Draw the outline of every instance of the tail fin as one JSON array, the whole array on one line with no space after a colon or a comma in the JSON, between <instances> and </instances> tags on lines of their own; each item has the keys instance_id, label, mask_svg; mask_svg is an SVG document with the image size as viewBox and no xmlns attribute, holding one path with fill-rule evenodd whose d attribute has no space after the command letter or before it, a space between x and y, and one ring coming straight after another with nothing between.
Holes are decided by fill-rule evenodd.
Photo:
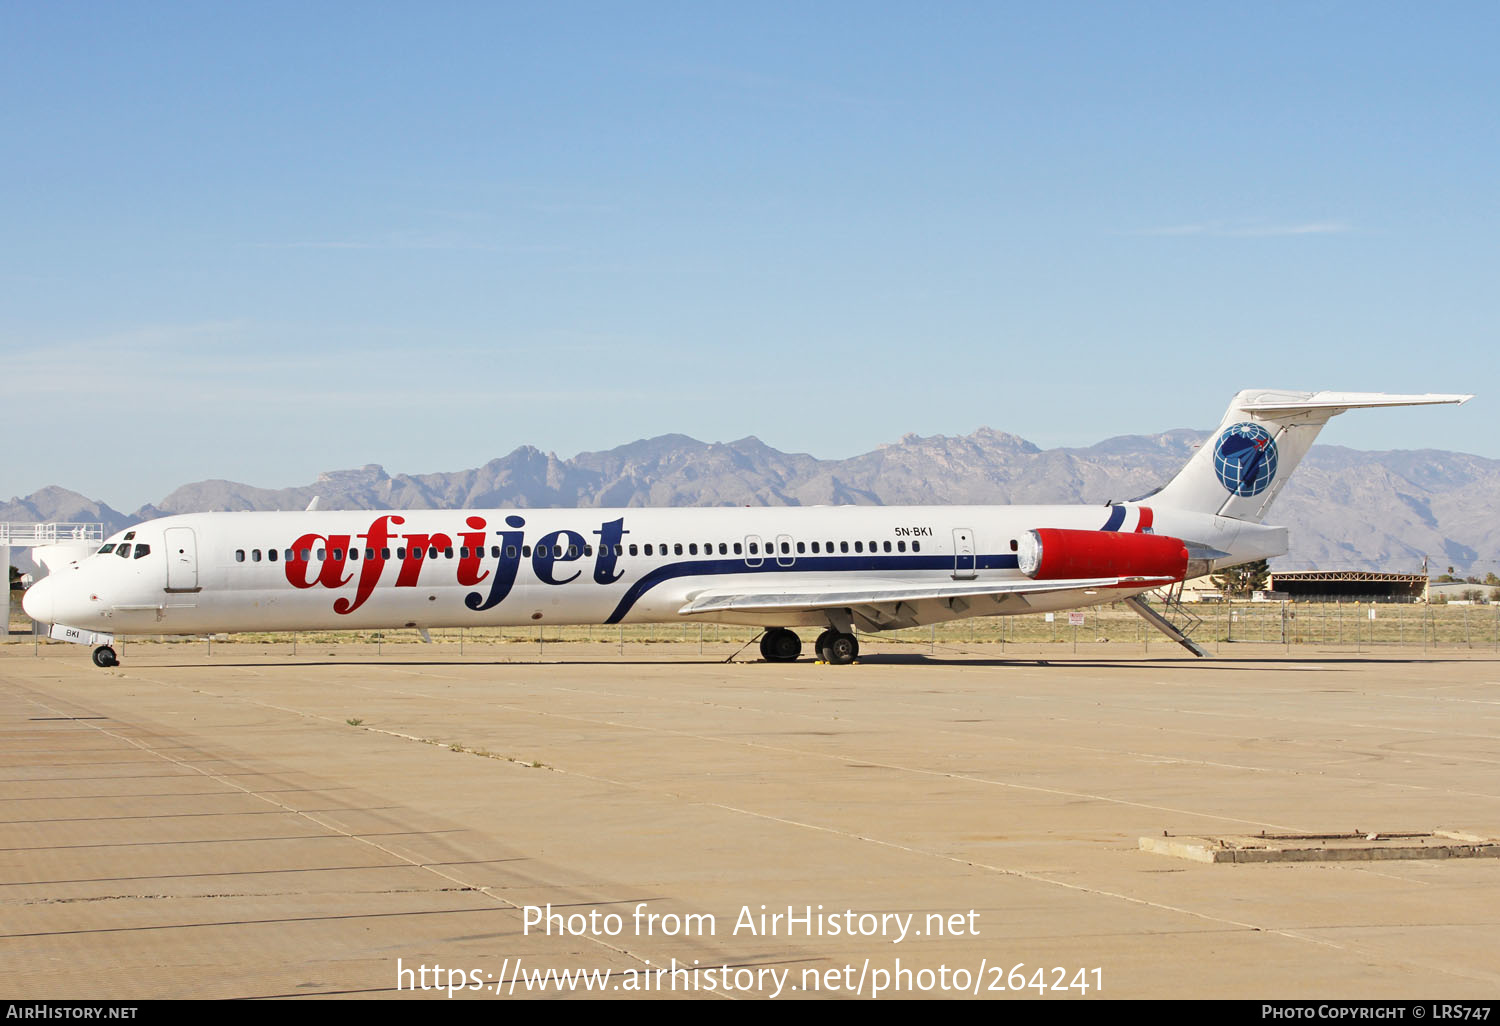
<instances>
[{"instance_id":1,"label":"tail fin","mask_svg":"<svg viewBox=\"0 0 1500 1026\"><path fill-rule=\"evenodd\" d=\"M1347 392L1300 392L1248 390L1237 393L1219 427L1171 481L1153 496L1153 505L1209 513L1258 523L1330 417L1350 409L1454 403L1463 403L1474 396L1438 394L1409 395Z\"/></svg>"}]
</instances>

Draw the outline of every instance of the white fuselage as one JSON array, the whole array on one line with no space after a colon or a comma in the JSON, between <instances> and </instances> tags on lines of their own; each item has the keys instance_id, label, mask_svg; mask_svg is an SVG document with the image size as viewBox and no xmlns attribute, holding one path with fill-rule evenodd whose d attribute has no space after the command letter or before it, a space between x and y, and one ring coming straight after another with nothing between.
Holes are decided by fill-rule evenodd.
<instances>
[{"instance_id":1,"label":"white fuselage","mask_svg":"<svg viewBox=\"0 0 1500 1026\"><path fill-rule=\"evenodd\" d=\"M188 514L151 521L107 540L101 551L35 585L25 600L33 618L111 634L194 634L229 631L636 623L678 620L694 597L714 589L846 590L878 585L1024 579L1017 565L1017 540L1032 528L1156 532L1236 554L1232 563L1284 551L1285 533L1206 514L1155 510L1130 503L1116 506L894 507L790 507L255 512ZM1054 591L986 603L930 604L899 624L1074 607L1125 598L1148 588ZM689 614L693 619L766 626L827 625L828 617L818 610L718 610Z\"/></svg>"}]
</instances>

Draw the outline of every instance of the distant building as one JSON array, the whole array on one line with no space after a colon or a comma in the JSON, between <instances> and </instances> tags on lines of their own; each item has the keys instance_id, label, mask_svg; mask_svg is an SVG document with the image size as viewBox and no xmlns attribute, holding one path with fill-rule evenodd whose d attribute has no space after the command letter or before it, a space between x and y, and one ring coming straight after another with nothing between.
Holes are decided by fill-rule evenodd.
<instances>
[{"instance_id":1,"label":"distant building","mask_svg":"<svg viewBox=\"0 0 1500 1026\"><path fill-rule=\"evenodd\" d=\"M1427 577L1423 574L1381 573L1355 570L1278 572L1273 570L1271 576L1272 591L1283 593L1288 600L1329 599L1355 601L1422 601L1427 587Z\"/></svg>"}]
</instances>

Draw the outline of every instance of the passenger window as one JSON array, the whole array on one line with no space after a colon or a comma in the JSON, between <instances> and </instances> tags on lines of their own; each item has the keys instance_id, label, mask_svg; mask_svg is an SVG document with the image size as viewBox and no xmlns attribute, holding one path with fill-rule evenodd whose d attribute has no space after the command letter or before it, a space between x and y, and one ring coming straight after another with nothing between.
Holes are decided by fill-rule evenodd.
<instances>
[{"instance_id":1,"label":"passenger window","mask_svg":"<svg viewBox=\"0 0 1500 1026\"><path fill-rule=\"evenodd\" d=\"M576 559L579 554L579 548L575 545L569 545L567 548L567 557L570 559Z\"/></svg>"},{"instance_id":2,"label":"passenger window","mask_svg":"<svg viewBox=\"0 0 1500 1026\"><path fill-rule=\"evenodd\" d=\"M888 540L883 543L883 548L886 553L890 553L892 550L892 543Z\"/></svg>"},{"instance_id":3,"label":"passenger window","mask_svg":"<svg viewBox=\"0 0 1500 1026\"><path fill-rule=\"evenodd\" d=\"M1010 550L1014 552L1018 550L1018 543L1016 539L1012 539L1010 542Z\"/></svg>"},{"instance_id":4,"label":"passenger window","mask_svg":"<svg viewBox=\"0 0 1500 1026\"><path fill-rule=\"evenodd\" d=\"M388 561L391 557L391 549L388 547L383 547L381 550L381 558Z\"/></svg>"},{"instance_id":5,"label":"passenger window","mask_svg":"<svg viewBox=\"0 0 1500 1026\"><path fill-rule=\"evenodd\" d=\"M752 542L749 545L749 554L754 555L759 555L759 548L758 543Z\"/></svg>"},{"instance_id":6,"label":"passenger window","mask_svg":"<svg viewBox=\"0 0 1500 1026\"><path fill-rule=\"evenodd\" d=\"M271 549L267 551L268 559L273 562L277 561L278 557L278 550Z\"/></svg>"},{"instance_id":7,"label":"passenger window","mask_svg":"<svg viewBox=\"0 0 1500 1026\"><path fill-rule=\"evenodd\" d=\"M805 554L806 549L805 547L805 543L799 541L796 544L796 549L798 554Z\"/></svg>"},{"instance_id":8,"label":"passenger window","mask_svg":"<svg viewBox=\"0 0 1500 1026\"><path fill-rule=\"evenodd\" d=\"M246 554L244 550L236 550L235 555L236 562L244 562L246 558Z\"/></svg>"},{"instance_id":9,"label":"passenger window","mask_svg":"<svg viewBox=\"0 0 1500 1026\"><path fill-rule=\"evenodd\" d=\"M327 550L320 548L316 550L316 557L318 561L325 561Z\"/></svg>"},{"instance_id":10,"label":"passenger window","mask_svg":"<svg viewBox=\"0 0 1500 1026\"><path fill-rule=\"evenodd\" d=\"M638 545L634 543L631 543L628 548L628 552L630 556L638 556Z\"/></svg>"},{"instance_id":11,"label":"passenger window","mask_svg":"<svg viewBox=\"0 0 1500 1026\"><path fill-rule=\"evenodd\" d=\"M912 541L912 552L920 552L920 543L917 541Z\"/></svg>"},{"instance_id":12,"label":"passenger window","mask_svg":"<svg viewBox=\"0 0 1500 1026\"><path fill-rule=\"evenodd\" d=\"M407 551L404 546L398 546L395 551L396 553L396 558L403 561L406 559Z\"/></svg>"},{"instance_id":13,"label":"passenger window","mask_svg":"<svg viewBox=\"0 0 1500 1026\"><path fill-rule=\"evenodd\" d=\"M742 543L736 541L733 545L733 551L735 555L742 555Z\"/></svg>"},{"instance_id":14,"label":"passenger window","mask_svg":"<svg viewBox=\"0 0 1500 1026\"><path fill-rule=\"evenodd\" d=\"M907 547L905 540L897 541L897 548L899 552L905 552Z\"/></svg>"},{"instance_id":15,"label":"passenger window","mask_svg":"<svg viewBox=\"0 0 1500 1026\"><path fill-rule=\"evenodd\" d=\"M299 557L300 561L305 562L311 562L311 551L305 548L300 550Z\"/></svg>"},{"instance_id":16,"label":"passenger window","mask_svg":"<svg viewBox=\"0 0 1500 1026\"><path fill-rule=\"evenodd\" d=\"M252 562L260 562L262 559L262 552L258 549L253 549L251 552L251 558Z\"/></svg>"},{"instance_id":17,"label":"passenger window","mask_svg":"<svg viewBox=\"0 0 1500 1026\"><path fill-rule=\"evenodd\" d=\"M848 553L849 549L849 543L846 541L841 541L840 544L840 551L843 553Z\"/></svg>"},{"instance_id":18,"label":"passenger window","mask_svg":"<svg viewBox=\"0 0 1500 1026\"><path fill-rule=\"evenodd\" d=\"M698 547L697 543L689 543L689 554L694 555L698 555Z\"/></svg>"},{"instance_id":19,"label":"passenger window","mask_svg":"<svg viewBox=\"0 0 1500 1026\"><path fill-rule=\"evenodd\" d=\"M728 555L728 547L726 543L720 542L718 546L719 554L722 555Z\"/></svg>"},{"instance_id":20,"label":"passenger window","mask_svg":"<svg viewBox=\"0 0 1500 1026\"><path fill-rule=\"evenodd\" d=\"M644 554L647 556L653 556L653 545L647 542L644 546Z\"/></svg>"},{"instance_id":21,"label":"passenger window","mask_svg":"<svg viewBox=\"0 0 1500 1026\"><path fill-rule=\"evenodd\" d=\"M816 541L811 543L812 554L820 554L820 543Z\"/></svg>"},{"instance_id":22,"label":"passenger window","mask_svg":"<svg viewBox=\"0 0 1500 1026\"><path fill-rule=\"evenodd\" d=\"M856 553L863 553L863 543L859 541L854 541L854 549Z\"/></svg>"},{"instance_id":23,"label":"passenger window","mask_svg":"<svg viewBox=\"0 0 1500 1026\"><path fill-rule=\"evenodd\" d=\"M351 560L357 560L359 557L359 550L356 548L351 548L348 553L348 558Z\"/></svg>"},{"instance_id":24,"label":"passenger window","mask_svg":"<svg viewBox=\"0 0 1500 1026\"><path fill-rule=\"evenodd\" d=\"M530 545L523 545L521 551L523 558L531 558L532 550Z\"/></svg>"},{"instance_id":25,"label":"passenger window","mask_svg":"<svg viewBox=\"0 0 1500 1026\"><path fill-rule=\"evenodd\" d=\"M505 549L506 558L514 559L518 556L518 551L516 545L508 545Z\"/></svg>"},{"instance_id":26,"label":"passenger window","mask_svg":"<svg viewBox=\"0 0 1500 1026\"><path fill-rule=\"evenodd\" d=\"M332 550L333 552L333 559L337 561L344 559L344 551L340 548L336 548Z\"/></svg>"},{"instance_id":27,"label":"passenger window","mask_svg":"<svg viewBox=\"0 0 1500 1026\"><path fill-rule=\"evenodd\" d=\"M674 550L674 554L679 556L683 554L683 548L681 543L674 543L673 550Z\"/></svg>"}]
</instances>

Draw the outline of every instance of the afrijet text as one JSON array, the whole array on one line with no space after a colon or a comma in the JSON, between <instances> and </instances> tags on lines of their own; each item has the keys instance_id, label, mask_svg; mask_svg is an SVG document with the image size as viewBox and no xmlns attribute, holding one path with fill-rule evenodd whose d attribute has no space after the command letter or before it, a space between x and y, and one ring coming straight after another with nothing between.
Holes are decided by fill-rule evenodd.
<instances>
[{"instance_id":1,"label":"afrijet text","mask_svg":"<svg viewBox=\"0 0 1500 1026\"><path fill-rule=\"evenodd\" d=\"M468 516L465 521L466 531L450 533L395 533L393 528L406 522L400 515L382 515L362 534L303 534L292 543L293 558L284 563L285 577L293 587L339 589L357 579L354 598L340 597L333 604L334 612L345 616L360 608L373 593L389 562L398 564L394 588L414 588L433 552L461 548L456 570L458 584L477 588L465 596L464 605L474 611L488 610L502 602L513 588L522 560L529 559L534 576L544 585L565 586L583 574L581 568L567 574L565 566L593 552L592 578L596 584L611 585L624 575L617 568L621 539L627 534L622 517L605 523L590 533L598 538L593 543L574 530L553 530L523 548L525 520L517 514L505 517L505 529L493 530L483 516ZM318 562L303 554L322 549L325 557ZM365 550L363 559L350 552L356 548ZM493 534L499 545L491 545Z\"/></svg>"}]
</instances>

